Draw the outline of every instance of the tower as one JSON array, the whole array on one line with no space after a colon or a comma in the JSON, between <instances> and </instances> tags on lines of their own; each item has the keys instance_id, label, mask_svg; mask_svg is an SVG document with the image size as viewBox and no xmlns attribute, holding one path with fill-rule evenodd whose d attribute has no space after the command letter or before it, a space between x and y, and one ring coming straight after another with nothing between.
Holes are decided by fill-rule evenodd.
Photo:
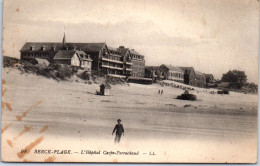
<instances>
[{"instance_id":1,"label":"tower","mask_svg":"<svg viewBox=\"0 0 260 166\"><path fill-rule=\"evenodd\" d=\"M65 33L64 31L64 35L62 43L64 49L65 47L66 49L66 40Z\"/></svg>"}]
</instances>

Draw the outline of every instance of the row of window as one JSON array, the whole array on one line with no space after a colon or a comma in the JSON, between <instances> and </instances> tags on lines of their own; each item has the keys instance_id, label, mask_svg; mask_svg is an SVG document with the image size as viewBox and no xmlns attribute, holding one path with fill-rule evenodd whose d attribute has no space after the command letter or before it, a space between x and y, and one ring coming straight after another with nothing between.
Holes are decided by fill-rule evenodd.
<instances>
[{"instance_id":1,"label":"row of window","mask_svg":"<svg viewBox=\"0 0 260 166\"><path fill-rule=\"evenodd\" d=\"M144 59L144 57L139 55L132 54L131 53L130 58L140 59Z\"/></svg>"},{"instance_id":2,"label":"row of window","mask_svg":"<svg viewBox=\"0 0 260 166\"><path fill-rule=\"evenodd\" d=\"M108 50L110 51L110 53L119 55L122 54L118 51L112 50Z\"/></svg>"},{"instance_id":3,"label":"row of window","mask_svg":"<svg viewBox=\"0 0 260 166\"><path fill-rule=\"evenodd\" d=\"M48 54L37 54L33 53L35 54L23 54L23 57L48 57Z\"/></svg>"},{"instance_id":4,"label":"row of window","mask_svg":"<svg viewBox=\"0 0 260 166\"><path fill-rule=\"evenodd\" d=\"M107 69L107 73L109 74L113 74L122 75L122 72L120 71L115 70L111 70Z\"/></svg>"},{"instance_id":5,"label":"row of window","mask_svg":"<svg viewBox=\"0 0 260 166\"><path fill-rule=\"evenodd\" d=\"M171 73L170 71L169 76L175 77L182 78L185 76L181 73Z\"/></svg>"},{"instance_id":6,"label":"row of window","mask_svg":"<svg viewBox=\"0 0 260 166\"><path fill-rule=\"evenodd\" d=\"M135 73L134 71L133 76L134 77L143 77L144 75L144 73Z\"/></svg>"},{"instance_id":7,"label":"row of window","mask_svg":"<svg viewBox=\"0 0 260 166\"><path fill-rule=\"evenodd\" d=\"M106 62L102 62L102 66L103 65L114 67L122 68L122 65L113 63Z\"/></svg>"},{"instance_id":8,"label":"row of window","mask_svg":"<svg viewBox=\"0 0 260 166\"><path fill-rule=\"evenodd\" d=\"M110 56L104 56L104 58L111 59L112 60L121 61L121 58L120 57Z\"/></svg>"}]
</instances>

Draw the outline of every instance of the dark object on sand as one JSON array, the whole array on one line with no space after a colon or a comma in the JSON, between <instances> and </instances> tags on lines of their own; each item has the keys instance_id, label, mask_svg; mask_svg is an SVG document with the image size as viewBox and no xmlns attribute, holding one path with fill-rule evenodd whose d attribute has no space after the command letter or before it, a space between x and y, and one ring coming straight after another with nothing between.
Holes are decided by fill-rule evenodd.
<instances>
[{"instance_id":1,"label":"dark object on sand","mask_svg":"<svg viewBox=\"0 0 260 166\"><path fill-rule=\"evenodd\" d=\"M229 94L229 90L227 89L223 89L222 92L223 90L223 94Z\"/></svg>"},{"instance_id":2,"label":"dark object on sand","mask_svg":"<svg viewBox=\"0 0 260 166\"><path fill-rule=\"evenodd\" d=\"M177 95L177 99L184 100L189 100L196 101L197 97L195 96L197 95L189 94L190 93L186 90L184 93L178 96Z\"/></svg>"},{"instance_id":3,"label":"dark object on sand","mask_svg":"<svg viewBox=\"0 0 260 166\"><path fill-rule=\"evenodd\" d=\"M106 96L110 95L110 91L111 87L109 84L101 84L100 87L100 91L96 91L96 95L102 95Z\"/></svg>"},{"instance_id":4,"label":"dark object on sand","mask_svg":"<svg viewBox=\"0 0 260 166\"><path fill-rule=\"evenodd\" d=\"M223 89L216 92L219 94L229 94L229 90L227 89Z\"/></svg>"},{"instance_id":5,"label":"dark object on sand","mask_svg":"<svg viewBox=\"0 0 260 166\"><path fill-rule=\"evenodd\" d=\"M221 90L217 91L217 94L223 94L223 92L224 91Z\"/></svg>"},{"instance_id":6,"label":"dark object on sand","mask_svg":"<svg viewBox=\"0 0 260 166\"><path fill-rule=\"evenodd\" d=\"M189 103L188 105L184 105L183 107L191 107L191 105Z\"/></svg>"}]
</instances>

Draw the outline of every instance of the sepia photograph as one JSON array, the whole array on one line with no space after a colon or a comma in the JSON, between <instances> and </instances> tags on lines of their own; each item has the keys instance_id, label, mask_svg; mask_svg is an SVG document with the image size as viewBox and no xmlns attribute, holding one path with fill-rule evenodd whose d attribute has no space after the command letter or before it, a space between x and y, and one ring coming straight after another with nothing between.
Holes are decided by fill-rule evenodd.
<instances>
[{"instance_id":1,"label":"sepia photograph","mask_svg":"<svg viewBox=\"0 0 260 166\"><path fill-rule=\"evenodd\" d=\"M3 0L2 52L1 161L6 162L57 162L122 163L257 163L258 111L259 16L259 0L139 0Z\"/></svg>"}]
</instances>

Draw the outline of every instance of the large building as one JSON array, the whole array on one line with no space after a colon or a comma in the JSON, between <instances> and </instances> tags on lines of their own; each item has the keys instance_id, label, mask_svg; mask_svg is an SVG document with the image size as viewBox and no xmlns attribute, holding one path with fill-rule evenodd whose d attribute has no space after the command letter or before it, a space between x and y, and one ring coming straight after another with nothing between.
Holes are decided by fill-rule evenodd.
<instances>
[{"instance_id":1,"label":"large building","mask_svg":"<svg viewBox=\"0 0 260 166\"><path fill-rule=\"evenodd\" d=\"M145 63L144 56L140 54L136 51L133 49L125 48L124 46L120 46L117 50L121 52L122 57L124 57L124 61L129 61L130 63L126 63L126 65L131 63L131 70L132 68L131 77L140 78L144 78L145 74ZM127 65L126 67L128 67ZM127 74L129 74L128 72Z\"/></svg>"},{"instance_id":2,"label":"large building","mask_svg":"<svg viewBox=\"0 0 260 166\"><path fill-rule=\"evenodd\" d=\"M114 48L110 47L105 43L66 43L65 34L61 43L41 42L26 42L20 51L21 55L20 53L21 60L29 61L36 58L45 59L52 63L56 62L60 63L64 53L64 57L67 56L69 57L72 56L72 51L80 51L84 52L92 63L91 66L91 70L102 72L111 76L115 77L126 78L131 77L131 79L140 79L144 78L145 70L145 63L144 56L139 54L138 52L132 49L125 48L122 46L118 48ZM70 61L67 59L66 64ZM68 55L71 50L71 55ZM56 58L59 57L59 60Z\"/></svg>"}]
</instances>

